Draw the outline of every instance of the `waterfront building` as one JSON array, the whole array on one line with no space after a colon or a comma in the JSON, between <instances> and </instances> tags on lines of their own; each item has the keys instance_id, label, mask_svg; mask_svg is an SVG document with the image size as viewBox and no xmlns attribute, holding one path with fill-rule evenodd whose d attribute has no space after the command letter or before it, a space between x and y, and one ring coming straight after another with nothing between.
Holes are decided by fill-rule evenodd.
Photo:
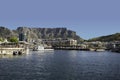
<instances>
[{"instance_id":1,"label":"waterfront building","mask_svg":"<svg viewBox=\"0 0 120 80\"><path fill-rule=\"evenodd\" d=\"M76 46L77 44L77 40L71 39L64 39L58 38L60 39L42 39L42 42L45 44L55 46Z\"/></svg>"},{"instance_id":2,"label":"waterfront building","mask_svg":"<svg viewBox=\"0 0 120 80\"><path fill-rule=\"evenodd\" d=\"M27 39L26 34L24 33L20 33L19 36L19 41L26 41Z\"/></svg>"},{"instance_id":3,"label":"waterfront building","mask_svg":"<svg viewBox=\"0 0 120 80\"><path fill-rule=\"evenodd\" d=\"M0 44L0 55L3 54L27 54L29 50L28 47L29 44L27 42L23 41L19 41L18 43L10 42L4 42Z\"/></svg>"},{"instance_id":4,"label":"waterfront building","mask_svg":"<svg viewBox=\"0 0 120 80\"><path fill-rule=\"evenodd\" d=\"M109 42L107 45L107 49L114 52L120 52L120 41L115 41L113 42Z\"/></svg>"}]
</instances>

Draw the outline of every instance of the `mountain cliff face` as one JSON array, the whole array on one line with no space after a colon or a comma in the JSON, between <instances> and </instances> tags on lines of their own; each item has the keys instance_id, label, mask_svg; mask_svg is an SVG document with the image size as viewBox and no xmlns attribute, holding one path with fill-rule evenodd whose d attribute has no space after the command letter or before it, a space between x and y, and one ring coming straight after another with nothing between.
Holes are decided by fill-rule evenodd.
<instances>
[{"instance_id":1,"label":"mountain cliff face","mask_svg":"<svg viewBox=\"0 0 120 80\"><path fill-rule=\"evenodd\" d=\"M46 39L57 38L72 38L76 39L80 37L76 35L76 32L69 30L68 30L65 28L31 28L23 27L19 27L17 30L18 33L21 33L22 32L27 34L31 36L31 38L35 38L33 37L38 38Z\"/></svg>"},{"instance_id":2,"label":"mountain cliff face","mask_svg":"<svg viewBox=\"0 0 120 80\"><path fill-rule=\"evenodd\" d=\"M84 40L81 38L77 35L76 36L76 32L71 30L67 30L67 28L35 28L23 27L19 27L15 30L11 30L7 28L3 27L0 27L0 37L6 38L9 37L13 36L17 36L21 33L25 33L29 38L36 39L51 39L58 38L62 38L66 39L67 38L71 38L79 40Z\"/></svg>"}]
</instances>

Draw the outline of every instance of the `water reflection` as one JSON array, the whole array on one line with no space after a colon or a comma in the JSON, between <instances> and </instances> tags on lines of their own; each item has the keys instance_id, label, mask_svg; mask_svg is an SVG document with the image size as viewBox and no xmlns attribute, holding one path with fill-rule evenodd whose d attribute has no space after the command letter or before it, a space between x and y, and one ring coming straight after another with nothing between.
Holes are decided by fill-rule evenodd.
<instances>
[{"instance_id":1,"label":"water reflection","mask_svg":"<svg viewBox=\"0 0 120 80\"><path fill-rule=\"evenodd\" d=\"M109 52L104 52L100 53L84 51L73 51L56 50L54 51L38 51L30 52L29 54L20 56L12 56L12 58L11 59L7 58L9 59L0 58L0 80L29 80L27 79L32 80L119 80L120 78L120 54L116 54Z\"/></svg>"},{"instance_id":2,"label":"water reflection","mask_svg":"<svg viewBox=\"0 0 120 80\"><path fill-rule=\"evenodd\" d=\"M5 58L17 58L23 55L17 55L7 54L5 55L0 55L0 59Z\"/></svg>"}]
</instances>

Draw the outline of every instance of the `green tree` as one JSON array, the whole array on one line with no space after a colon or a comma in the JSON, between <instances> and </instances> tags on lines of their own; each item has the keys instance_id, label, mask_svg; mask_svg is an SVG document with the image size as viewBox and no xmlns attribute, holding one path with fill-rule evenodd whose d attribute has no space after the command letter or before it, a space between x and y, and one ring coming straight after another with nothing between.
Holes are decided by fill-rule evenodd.
<instances>
[{"instance_id":1,"label":"green tree","mask_svg":"<svg viewBox=\"0 0 120 80\"><path fill-rule=\"evenodd\" d=\"M2 38L0 38L0 42L3 42L5 40Z\"/></svg>"},{"instance_id":2,"label":"green tree","mask_svg":"<svg viewBox=\"0 0 120 80\"><path fill-rule=\"evenodd\" d=\"M13 42L18 43L18 38L16 37L11 37L10 40L10 42Z\"/></svg>"}]
</instances>

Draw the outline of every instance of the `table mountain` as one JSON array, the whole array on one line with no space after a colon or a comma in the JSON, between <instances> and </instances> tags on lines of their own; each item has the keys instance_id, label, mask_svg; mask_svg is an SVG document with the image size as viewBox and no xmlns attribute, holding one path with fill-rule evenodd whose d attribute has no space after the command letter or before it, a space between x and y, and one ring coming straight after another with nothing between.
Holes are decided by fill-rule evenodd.
<instances>
[{"instance_id":1,"label":"table mountain","mask_svg":"<svg viewBox=\"0 0 120 80\"><path fill-rule=\"evenodd\" d=\"M24 33L28 36L27 37L34 39L48 39L63 38L64 39L71 38L79 40L84 40L81 38L77 35L76 36L76 32L71 30L69 30L66 28L35 28L23 27L19 27L15 30L11 30L7 28L3 27L0 27L0 37L5 38L7 38L13 36L17 36L17 38L20 33Z\"/></svg>"}]
</instances>

